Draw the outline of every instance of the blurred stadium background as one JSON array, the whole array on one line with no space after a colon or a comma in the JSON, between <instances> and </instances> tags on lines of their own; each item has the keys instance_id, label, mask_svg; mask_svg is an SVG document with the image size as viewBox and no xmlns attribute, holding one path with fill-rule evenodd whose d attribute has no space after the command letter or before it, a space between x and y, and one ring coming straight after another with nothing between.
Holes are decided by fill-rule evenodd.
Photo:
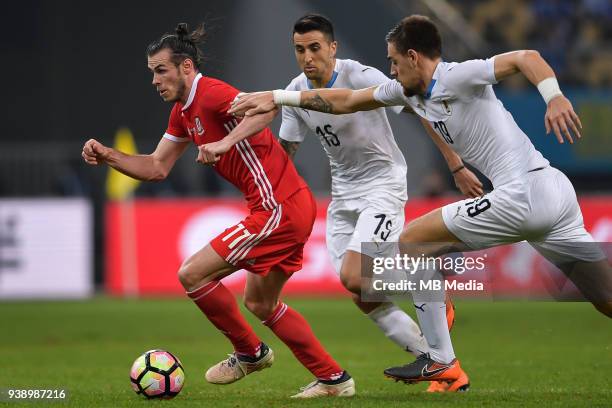
<instances>
[{"instance_id":1,"label":"blurred stadium background","mask_svg":"<svg viewBox=\"0 0 612 408\"><path fill-rule=\"evenodd\" d=\"M204 20L209 29L204 74L217 77L245 91L285 87L298 72L290 40L293 21L307 12L323 13L334 22L339 48L338 57L355 59L388 72L383 35L403 16L415 13L430 15L442 28L444 60L480 58L515 49L537 49L555 69L563 90L570 97L584 124L583 138L576 146L560 145L543 130L544 105L536 89L518 76L494 89L539 150L570 177L580 197L587 227L599 241L612 241L612 3L608 0L498 0L447 2L442 0L420 1L380 0L356 1L292 0L182 1L176 4L155 0L144 3L111 0L87 2L70 0L55 2L29 0L6 5L1 30L5 136L0 141L0 300L88 299L96 295L169 295L182 293L175 275L180 260L246 213L238 193L209 169L195 164L195 148L189 149L165 182L128 186L110 176L106 168L85 166L80 157L82 144L90 137L129 150L132 139L141 154L152 151L165 129L170 109L153 90L144 52L148 43L184 20L192 25ZM413 117L389 115L396 138L409 166L407 220L458 197L445 163ZM297 274L287 292L305 295L344 295L328 262L324 239L325 206L329 198L329 166L318 141L313 137L305 141L296 155L297 168L320 199L319 218L308 248L305 270ZM33 328L19 330L38 309L30 303L1 302L0 321L17 329L25 339L39 334ZM519 278L508 283L509 290L529 284L529 265L524 265ZM4 349L15 353L20 345L5 337ZM602 320L589 311L592 327L602 331ZM231 279L234 290L241 289L240 276ZM354 323L375 330L361 319ZM356 315L347 299L345 308ZM32 315L18 313L31 307ZM134 357L142 351L129 348ZM277 134L278 117L272 129Z\"/></svg>"},{"instance_id":2,"label":"blurred stadium background","mask_svg":"<svg viewBox=\"0 0 612 408\"><path fill-rule=\"evenodd\" d=\"M140 184L135 191L136 204L116 213L116 204L109 204L108 194L120 196L130 188L109 178L107 168L87 167L79 157L83 142L91 137L113 146L120 132L132 134L139 152L152 152L166 126L170 106L162 102L151 86L144 51L147 44L182 21L207 23L209 30L204 71L247 91L284 87L298 73L289 36L295 19L311 10L325 14L335 23L340 58L353 58L388 72L383 36L400 17L416 12L432 16L442 28L445 60L460 60L487 56L513 49L536 48L551 64L585 124L583 140L575 146L559 145L544 133L543 118L545 107L537 91L519 76L496 87L496 91L521 126L550 161L570 176L581 197L597 201L597 209L584 208L590 229L596 228L600 241L611 237L612 173L612 3L605 0L476 1L450 2L439 1L407 2L388 0L349 2L267 0L263 2L233 1L182 2L178 8L159 1L148 2L146 14L141 5L112 1L95 3L26 1L11 6L1 29L5 62L5 136L0 143L0 297L13 297L7 286L14 284L21 295L45 295L23 280L22 269L35 265L39 273L31 279L42 283L52 269L56 284L69 269L78 269L73 278L86 288L104 291L115 261L124 268L145 268L150 275L157 264L170 269L158 271L174 280L174 262L244 211L236 191L210 169L194 164L195 148L188 151L165 182ZM408 219L438 204L437 198L457 194L444 162L415 119L406 115L390 115L395 135L408 163L408 189L414 210L408 210ZM302 144L295 159L300 172L320 198L322 216L329 191L329 166L318 141L313 136ZM318 243L313 269L327 267L321 223L311 243ZM208 231L197 243L189 242L189 227ZM117 251L129 254L143 245L143 252L119 261L111 255ZM153 251L142 240L163 243L164 251ZM76 249L69 255L57 255L60 246ZM202 211L214 214L214 226ZM130 242L123 246L117 244L122 236ZM278 118L272 129L278 131ZM44 274L38 263L46 266Z\"/></svg>"}]
</instances>

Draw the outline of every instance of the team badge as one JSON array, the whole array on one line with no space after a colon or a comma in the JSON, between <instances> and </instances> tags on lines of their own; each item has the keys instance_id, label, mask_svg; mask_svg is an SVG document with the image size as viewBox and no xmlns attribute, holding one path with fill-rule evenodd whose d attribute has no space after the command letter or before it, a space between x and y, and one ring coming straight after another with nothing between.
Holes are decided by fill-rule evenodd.
<instances>
[{"instance_id":1,"label":"team badge","mask_svg":"<svg viewBox=\"0 0 612 408\"><path fill-rule=\"evenodd\" d=\"M443 100L442 102L445 114L449 116L453 115L452 114L452 111L451 106L446 100Z\"/></svg>"},{"instance_id":2,"label":"team badge","mask_svg":"<svg viewBox=\"0 0 612 408\"><path fill-rule=\"evenodd\" d=\"M196 117L195 120L196 130L198 135L201 136L205 131L203 127L199 118L200 117Z\"/></svg>"}]
</instances>

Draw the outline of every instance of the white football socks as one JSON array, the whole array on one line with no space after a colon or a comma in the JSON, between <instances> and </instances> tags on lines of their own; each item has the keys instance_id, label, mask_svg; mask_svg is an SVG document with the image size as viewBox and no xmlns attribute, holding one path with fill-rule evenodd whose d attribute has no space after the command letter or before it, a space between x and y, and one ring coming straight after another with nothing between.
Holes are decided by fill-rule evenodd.
<instances>
[{"instance_id":1,"label":"white football socks","mask_svg":"<svg viewBox=\"0 0 612 408\"><path fill-rule=\"evenodd\" d=\"M410 316L394 304L390 302L383 304L366 315L382 330L385 336L402 348L416 356L428 352L428 345L419 327Z\"/></svg>"},{"instance_id":2,"label":"white football socks","mask_svg":"<svg viewBox=\"0 0 612 408\"><path fill-rule=\"evenodd\" d=\"M431 292L413 292L413 299L421 329L427 341L429 348L430 357L437 362L446 364L451 362L455 356L448 328L446 316L446 306L444 301L431 301L434 300L444 299L444 290L435 293ZM441 280L443 288L444 277L439 271L430 269L417 272L419 278L425 280L430 279Z\"/></svg>"}]
</instances>

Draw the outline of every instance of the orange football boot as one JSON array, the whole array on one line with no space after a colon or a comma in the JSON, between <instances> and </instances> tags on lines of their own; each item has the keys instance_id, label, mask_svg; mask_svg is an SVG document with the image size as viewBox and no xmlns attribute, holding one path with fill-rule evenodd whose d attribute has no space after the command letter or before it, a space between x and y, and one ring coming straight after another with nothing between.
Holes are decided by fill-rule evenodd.
<instances>
[{"instance_id":1,"label":"orange football boot","mask_svg":"<svg viewBox=\"0 0 612 408\"><path fill-rule=\"evenodd\" d=\"M446 316L449 332L452 330L455 320L455 307L449 295L446 293L445 305L446 303ZM447 392L451 386L449 383L443 382L431 381L429 387L427 388L427 392ZM462 380L456 388L460 388L466 384L469 386L469 381L465 381ZM464 374L462 378L467 380L468 376Z\"/></svg>"},{"instance_id":2,"label":"orange football boot","mask_svg":"<svg viewBox=\"0 0 612 408\"><path fill-rule=\"evenodd\" d=\"M469 379L466 373L462 370L461 374L458 379L450 383L439 381L431 381L429 386L426 391L431 393L438 392L457 392L468 391L470 386Z\"/></svg>"},{"instance_id":3,"label":"orange football boot","mask_svg":"<svg viewBox=\"0 0 612 408\"><path fill-rule=\"evenodd\" d=\"M461 369L459 361L456 359L447 364L442 364L431 359L428 353L424 353L418 357L415 361L407 365L388 368L384 371L384 375L397 381L402 381L409 384L425 381L431 381L444 382L450 385L446 391L451 391L467 390L469 387L469 380L465 372Z\"/></svg>"}]
</instances>

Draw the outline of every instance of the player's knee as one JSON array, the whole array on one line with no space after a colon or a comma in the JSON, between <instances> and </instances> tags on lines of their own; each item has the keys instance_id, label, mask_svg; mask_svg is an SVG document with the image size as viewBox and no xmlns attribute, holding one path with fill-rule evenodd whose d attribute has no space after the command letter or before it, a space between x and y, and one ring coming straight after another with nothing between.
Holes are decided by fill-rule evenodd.
<instances>
[{"instance_id":1,"label":"player's knee","mask_svg":"<svg viewBox=\"0 0 612 408\"><path fill-rule=\"evenodd\" d=\"M405 227L401 233L399 238L399 242L404 243L411 243L416 242L415 239L413 231L414 231L415 227L414 221L412 221Z\"/></svg>"},{"instance_id":2,"label":"player's knee","mask_svg":"<svg viewBox=\"0 0 612 408\"><path fill-rule=\"evenodd\" d=\"M399 245L400 253L410 256L418 256L424 250L416 243L418 242L410 229L410 224L401 232L399 239Z\"/></svg>"},{"instance_id":3,"label":"player's knee","mask_svg":"<svg viewBox=\"0 0 612 408\"><path fill-rule=\"evenodd\" d=\"M361 290L361 277L357 274L352 273L346 269L342 269L340 274L340 278L341 282L346 289L355 294L359 294Z\"/></svg>"},{"instance_id":4,"label":"player's knee","mask_svg":"<svg viewBox=\"0 0 612 408\"><path fill-rule=\"evenodd\" d=\"M262 321L264 321L270 317L274 310L275 306L274 302L257 299L250 299L245 296L244 303L245 307L254 315Z\"/></svg>"},{"instance_id":5,"label":"player's knee","mask_svg":"<svg viewBox=\"0 0 612 408\"><path fill-rule=\"evenodd\" d=\"M199 273L195 269L192 263L187 260L186 259L180 267L178 271L178 278L183 287L187 290L191 290L199 283L201 283L201 277Z\"/></svg>"},{"instance_id":6,"label":"player's knee","mask_svg":"<svg viewBox=\"0 0 612 408\"><path fill-rule=\"evenodd\" d=\"M409 223L404 229L400 235L399 240L399 245L400 253L403 254L414 257L425 255L432 255L435 249L431 244L427 244L427 240L424 236L418 220Z\"/></svg>"}]
</instances>

